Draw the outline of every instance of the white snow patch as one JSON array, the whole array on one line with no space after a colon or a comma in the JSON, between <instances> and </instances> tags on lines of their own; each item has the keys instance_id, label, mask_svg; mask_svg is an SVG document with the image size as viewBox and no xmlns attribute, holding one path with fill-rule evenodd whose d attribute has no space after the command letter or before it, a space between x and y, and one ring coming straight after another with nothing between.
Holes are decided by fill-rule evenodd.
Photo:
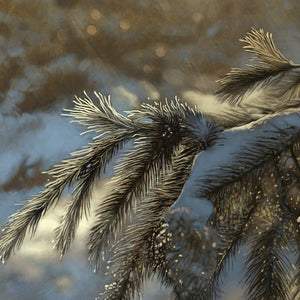
<instances>
[{"instance_id":1,"label":"white snow patch","mask_svg":"<svg viewBox=\"0 0 300 300\"><path fill-rule=\"evenodd\" d=\"M1 169L5 171L0 172L0 185L6 182L14 173L22 161L26 158L28 165L42 159L46 168L50 168L54 163L59 163L59 161L67 156L72 152L91 141L88 135L84 136L80 136L80 127L69 123L67 119L60 116L57 112L51 113L45 113L41 112L33 115L25 113L18 117L8 116L4 116L0 117L0 135L1 139L0 150L0 161Z\"/></svg>"},{"instance_id":2,"label":"white snow patch","mask_svg":"<svg viewBox=\"0 0 300 300\"><path fill-rule=\"evenodd\" d=\"M246 125L226 130L220 134L220 138L219 142L201 153L196 160L191 177L194 178L194 185L200 188L207 188L208 178L214 178L210 183L211 186L218 186L218 177L215 176L222 174L222 180L231 180L233 171L237 171L242 174L248 171L252 166L260 164L265 158L266 152L269 151L267 147L271 147L274 152L281 149L288 144L292 136L300 132L300 115L298 109L288 109L285 114L279 115L274 114ZM251 164L240 164L238 163L243 157L246 162L249 155L247 152L254 148L257 154L255 161L251 161ZM234 167L238 165L239 171Z\"/></svg>"}]
</instances>

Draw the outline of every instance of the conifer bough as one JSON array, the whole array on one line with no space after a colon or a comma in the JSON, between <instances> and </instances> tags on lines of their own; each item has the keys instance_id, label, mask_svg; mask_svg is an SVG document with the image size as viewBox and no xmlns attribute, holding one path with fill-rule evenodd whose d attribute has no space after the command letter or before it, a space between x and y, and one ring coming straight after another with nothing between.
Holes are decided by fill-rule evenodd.
<instances>
[{"instance_id":1,"label":"conifer bough","mask_svg":"<svg viewBox=\"0 0 300 300\"><path fill-rule=\"evenodd\" d=\"M252 59L255 63L248 69L233 68L220 82L221 86L216 92L221 107L213 113L201 112L197 106L191 107L176 98L172 101L145 103L138 109L128 111L126 116L119 113L111 106L110 98L95 92L97 104L86 94L83 99L76 97L74 109L68 110L66 115L96 134L94 141L47 172L53 179L40 194L25 203L23 208L10 217L2 232L0 239L0 253L2 261L6 261L14 250L20 247L27 232L34 234L40 219L50 207L56 204L66 186L73 186L72 198L66 207L66 211L54 233L56 250L63 256L70 247L81 219L90 210L90 193L94 182L100 178L107 164L128 140L133 140L133 146L118 165L113 180L111 193L97 206L95 223L91 226L88 244L89 260L96 270L101 267L102 259L109 256L108 268L111 281L98 296L107 299L129 299L141 292L143 280L155 274L162 283L172 288L175 299L214 299L221 296L222 272L242 246L247 250L244 259L244 276L246 288L246 299L299 299L300 293L300 95L300 66L286 59L275 46L271 34L253 29L242 41L246 44L243 48L256 55ZM195 194L212 202L214 210L205 227L198 228L195 221L170 208L180 198L184 185L191 176Z\"/></svg>"}]
</instances>

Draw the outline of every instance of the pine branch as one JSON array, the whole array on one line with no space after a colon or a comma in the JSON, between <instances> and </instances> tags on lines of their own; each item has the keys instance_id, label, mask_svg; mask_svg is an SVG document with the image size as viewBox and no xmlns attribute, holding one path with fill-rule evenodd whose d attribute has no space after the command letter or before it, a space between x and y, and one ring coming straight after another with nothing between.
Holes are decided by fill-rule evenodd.
<instances>
[{"instance_id":1,"label":"pine branch","mask_svg":"<svg viewBox=\"0 0 300 300\"><path fill-rule=\"evenodd\" d=\"M111 106L110 98L94 92L100 103L96 106L86 93L83 99L76 97L74 109L66 110L74 121L87 127L86 132L96 132L95 141L85 148L72 154L72 158L63 161L47 173L55 179L46 185L45 190L26 203L23 208L9 219L0 238L0 255L4 263L14 249L20 247L27 231L35 232L40 219L50 207L56 204L66 186L74 185L72 199L67 206L67 210L55 232L56 247L63 255L70 246L81 218L89 212L91 187L109 161L128 139L134 139L134 146L119 164L116 176L112 182L112 192L98 207L97 220L90 232L89 247L90 260L98 268L103 254L113 241L113 254L109 269L113 278L105 293L108 299L128 299L140 291L144 278L156 274L164 284L172 286L176 299L210 299L217 296L222 272L228 262L244 242L249 249L246 258L246 277L249 299L285 299L290 296L290 283L298 286L300 281L299 236L299 203L298 199L300 171L299 163L300 153L300 66L288 61L275 46L271 35L254 29L242 41L246 43L245 50L257 55L251 60L257 61L250 70L234 69L220 81L222 86L217 92L220 98L228 102L226 108L208 118L196 108L192 108L178 100L162 103L142 104L140 109L127 112L127 117L120 114ZM168 211L180 196L192 169L197 178L198 196L205 197L214 202L215 211L211 218L215 232L219 235L221 242L217 264L211 278L199 274L201 255L208 255L201 247L206 246L199 236L189 235L182 227L166 229L165 217ZM292 266L286 250L298 255L295 277L292 281L289 277ZM195 228L190 224L189 230L195 232ZM294 294L295 300L299 294L297 289ZM171 239L171 230L177 233ZM212 245L206 249L214 252ZM172 248L178 242L178 247Z\"/></svg>"},{"instance_id":2,"label":"pine branch","mask_svg":"<svg viewBox=\"0 0 300 300\"><path fill-rule=\"evenodd\" d=\"M108 133L110 134L115 132L116 130L120 132L122 129L126 131L132 131L136 128L136 124L130 119L124 116L119 113L113 108L111 104L110 95L106 97L100 93L94 92L95 95L99 101L99 106L95 105L92 99L84 91L85 97L84 99L75 96L76 100L74 100L74 109L65 109L63 110L70 113L62 115L74 118L71 122L75 122L88 128L82 134L90 132L101 132L100 136Z\"/></svg>"},{"instance_id":3,"label":"pine branch","mask_svg":"<svg viewBox=\"0 0 300 300\"><path fill-rule=\"evenodd\" d=\"M88 201L85 197L89 194L89 185L95 177L108 162L112 155L128 137L116 134L113 136L105 137L100 144L93 144L90 148L86 148L80 151L73 153L75 157L62 161L61 165L56 165L53 169L47 172L51 176L55 178L55 180L47 184L45 190L26 203L23 209L13 215L6 225L0 238L0 250L1 256L4 261L8 258L12 250L16 247L18 248L22 243L27 229L31 230L33 235L41 217L51 206L55 205L65 187L74 183L80 181L74 201L71 205L72 209L72 214L68 213L71 218L65 220L70 224L77 224L82 214L88 207ZM64 253L70 243L63 240L68 237L72 239L74 233L68 232L61 232L57 246ZM74 232L75 228L69 228L69 230Z\"/></svg>"},{"instance_id":4,"label":"pine branch","mask_svg":"<svg viewBox=\"0 0 300 300\"><path fill-rule=\"evenodd\" d=\"M259 31L253 28L252 27L252 31L246 35L245 39L239 40L248 44L243 48L247 51L257 55L251 60L264 64L269 67L273 67L280 66L288 64L293 64L292 62L285 58L282 54L276 47L272 38L272 34L268 33L265 34L261 28Z\"/></svg>"},{"instance_id":5,"label":"pine branch","mask_svg":"<svg viewBox=\"0 0 300 300\"><path fill-rule=\"evenodd\" d=\"M221 240L221 244L217 251L218 254L217 261L213 274L209 280L207 289L208 293L211 297L219 297L221 293L220 285L220 278L228 261L235 257L237 252L246 240L249 234L249 230L253 216L256 211L261 199L261 195L260 184L257 182L261 175L261 170L258 172L250 173L233 186L227 186L224 191L218 193L214 202L215 212L211 223L217 231L217 233Z\"/></svg>"},{"instance_id":6,"label":"pine branch","mask_svg":"<svg viewBox=\"0 0 300 300\"><path fill-rule=\"evenodd\" d=\"M300 140L299 114L298 109L288 110L290 114L274 114L254 122L247 126L242 126L223 131L219 136L220 143L212 146L209 150L201 153L196 162L199 172L196 184L197 188L196 195L200 197L210 197L209 195L214 194L225 187L237 181L245 175L273 160L273 156L279 154L288 149L290 145Z\"/></svg>"},{"instance_id":7,"label":"pine branch","mask_svg":"<svg viewBox=\"0 0 300 300\"><path fill-rule=\"evenodd\" d=\"M253 29L246 37L240 41L247 43L244 49L257 55L251 59L259 64L250 65L251 69L245 69L233 68L223 79L219 80L222 86L215 92L223 101L227 101L234 104L241 102L253 92L257 93L262 91L258 96L269 99L268 104L273 106L272 102L290 102L295 98L299 98L299 86L300 80L299 65L287 60L275 46L272 38L272 34L264 33L262 29L258 31ZM265 106L264 101L260 101L259 104Z\"/></svg>"},{"instance_id":8,"label":"pine branch","mask_svg":"<svg viewBox=\"0 0 300 300\"><path fill-rule=\"evenodd\" d=\"M75 194L74 201L69 207L68 215L72 219L66 219L62 225L60 234L57 230L57 248L61 250L62 254L67 250L76 230L76 226L72 228L70 226L77 225L82 215L82 212L88 208L88 200L84 200L88 194L90 189L89 185L93 180L96 174L99 174L108 162L115 151L120 148L125 141L133 136L139 129L136 123L118 114L110 105L109 102L103 95L97 94L100 101L101 110L94 105L89 98L85 100L75 101L75 108L70 115L75 117L79 123L87 126L90 131L96 131L103 126L108 132L114 128L114 132L112 136L105 136L99 143L97 142L82 150L72 153L73 158L65 160L46 173L55 179L51 182L47 183L44 190L39 195L35 196L25 204L23 209L13 215L5 226L2 234L0 238L0 254L2 261L6 261L14 249L20 247L28 229L34 234L41 216L45 214L47 210L57 202L66 186L71 185L79 181ZM65 237L70 240L64 241ZM121 128L113 127L118 125Z\"/></svg>"},{"instance_id":9,"label":"pine branch","mask_svg":"<svg viewBox=\"0 0 300 300\"><path fill-rule=\"evenodd\" d=\"M171 211L167 219L169 225L166 232L161 239L170 239L170 248L165 250L165 254L157 258L160 263L156 263L157 267L157 271L159 278L164 284L173 288L172 294L176 300L187 300L191 299L198 300L206 300L211 299L207 290L207 284L216 260L216 247L215 236L211 230L207 227L199 226L198 219L191 219L185 211L178 211L177 209ZM158 252L161 244L158 244L156 252Z\"/></svg>"},{"instance_id":10,"label":"pine branch","mask_svg":"<svg viewBox=\"0 0 300 300\"><path fill-rule=\"evenodd\" d=\"M299 299L300 293L300 239L300 220L299 213L297 211L293 212L293 210L290 216L288 225L289 231L289 243L292 245L290 246L294 245L294 249L293 254L297 259L295 264L293 276L289 284L289 288L291 289L291 300L295 300Z\"/></svg>"},{"instance_id":11,"label":"pine branch","mask_svg":"<svg viewBox=\"0 0 300 300\"><path fill-rule=\"evenodd\" d=\"M264 154L259 157L253 151L257 146L259 139L251 142L249 146L248 140L243 140L245 156L241 155L240 149L235 144L235 149L239 154L239 158L247 156L247 160L238 160L237 165L225 157L225 161L231 164L231 171L222 168L223 176L224 182L217 187L218 178L212 184L209 175L206 171L201 170L208 178L205 186L201 184L201 187L205 187L210 192L205 192L206 197L214 199L215 215L209 219L218 233L224 240L220 253L221 255L209 285L210 296L217 296L219 291L218 286L219 280L224 264L230 257L234 256L238 248L245 240L246 234L244 231L247 225L248 238L251 236L249 231L252 226L252 217L254 213L259 215L262 213L257 211L259 202L270 201L261 195L268 195L272 197L266 186L264 187L265 191L260 189L260 182L267 182L266 185L271 186L275 184L268 181L268 170L272 169L273 164L275 168L271 177L276 173L279 189L274 196L275 200L278 192L281 196L279 204L277 204L285 219L289 217L291 209L287 200L287 195L285 179L284 175L281 170L285 166L280 166L282 157L276 156L274 161L274 149L276 149L274 138L276 135L276 139L281 136L268 129L271 139L268 146L268 136L264 136L264 144L260 150L264 149ZM286 146L277 152L285 156L295 141L299 140L299 134L292 125L293 133L289 136L290 142L282 142ZM283 261L278 264L284 263L286 268L281 276L285 276L291 268L288 258L282 254ZM287 125L286 121L275 121L272 126L282 133L283 129L282 125ZM200 162L208 161L212 168L211 161L204 155L209 153L207 152L199 155L197 165L203 167ZM250 214L247 216L248 199L253 197L255 204L250 210ZM218 140L223 142L223 148L229 142L220 135ZM256 288L258 280L250 286L249 290ZM248 168L247 165L250 161L258 165ZM237 177L227 178L232 172L236 172ZM256 294L252 299L267 299ZM259 137L258 126L254 125L257 134L255 138ZM233 170L238 166L243 168L241 168L243 172ZM266 125L271 119L270 120L257 123ZM255 174L260 167L262 174ZM251 171L255 176L250 180ZM235 212L237 207L244 210ZM250 195L246 195L246 190L250 190ZM221 164L218 160L217 164L220 169ZM262 220L258 220L254 223L259 224ZM259 192L259 196L255 194L255 191ZM295 180L289 179L292 184ZM251 188L246 188L249 183ZM205 156L201 161L201 155ZM218 157L216 156L211 153L212 157ZM285 293L288 289L280 292ZM271 144L272 138L274 143ZM255 159L251 159L254 155ZM227 173L226 177L224 173Z\"/></svg>"},{"instance_id":12,"label":"pine branch","mask_svg":"<svg viewBox=\"0 0 300 300\"><path fill-rule=\"evenodd\" d=\"M292 158L296 166L296 169L300 177L300 165L297 157L295 153L295 152L293 144L290 148Z\"/></svg>"},{"instance_id":13,"label":"pine branch","mask_svg":"<svg viewBox=\"0 0 300 300\"><path fill-rule=\"evenodd\" d=\"M136 122L138 121L148 125L148 137L141 138L137 140L135 149L127 157L118 170L118 174L115 180L117 187L110 196L101 203L97 212L97 216L98 220L91 230L89 244L90 261L95 264L97 269L103 256L103 250L119 231L124 223L128 211L139 197L145 195L149 189L157 180L160 171L165 171L171 163L172 155L181 142L184 135L189 137L191 141L199 145L200 149L204 149L213 143L218 137L218 135L222 128L213 125L200 114L185 104L182 104L177 100L169 103L152 105L148 104L144 104L141 109L128 112L128 117ZM146 118L153 119L150 124L140 120Z\"/></svg>"},{"instance_id":14,"label":"pine branch","mask_svg":"<svg viewBox=\"0 0 300 300\"><path fill-rule=\"evenodd\" d=\"M147 103L142 104L139 110L135 110L127 111L128 117L132 120L138 120L148 118L158 123L162 121L162 120L170 122L179 122L185 120L187 116L192 116L196 114L200 114L196 106L194 108L190 107L187 103L182 103L176 96L174 100L175 101L166 99L165 103L155 101L153 104Z\"/></svg>"},{"instance_id":15,"label":"pine branch","mask_svg":"<svg viewBox=\"0 0 300 300\"><path fill-rule=\"evenodd\" d=\"M249 295L249 300L260 299L288 299L289 291L287 275L291 268L289 260L284 252L288 247L288 242L282 234L282 224L278 223L273 225L269 230L262 231L260 235L255 236L251 241L246 260L247 266L246 278L248 295Z\"/></svg>"},{"instance_id":16,"label":"pine branch","mask_svg":"<svg viewBox=\"0 0 300 300\"><path fill-rule=\"evenodd\" d=\"M201 144L188 137L179 148L172 160L172 166L160 174L161 178L155 186L141 200L134 212L135 217L132 224L127 227L121 239L115 243L112 250L114 254L110 262L109 269L111 274L116 274L110 285L107 286L107 299L126 299L134 296L135 292L139 290L144 279L154 273L158 273L160 278L167 284L171 282L176 286L177 294L180 292L182 297L188 291L184 291L182 284L178 282L180 275L167 276L166 272L174 262L166 263L162 257L165 257L164 239L161 241L162 245L157 246L153 240L155 232L160 232L160 227L161 221L165 216L170 207L174 204L181 194L183 186L189 176L194 158L197 153L204 148ZM193 299L191 292L196 293L197 297L201 294L194 290L200 281L195 279L197 283L188 294L188 299ZM215 128L211 128L211 132L215 132ZM184 287L188 284L185 280ZM198 251L195 256L199 257ZM193 133L197 132L195 127ZM213 139L209 139L211 144ZM207 134L212 137L213 135Z\"/></svg>"},{"instance_id":17,"label":"pine branch","mask_svg":"<svg viewBox=\"0 0 300 300\"><path fill-rule=\"evenodd\" d=\"M293 248L292 243L289 239L290 235L288 226L292 212L287 200L287 187L283 179L280 168L280 156L274 156L272 162L265 167L264 176L261 181L262 189L261 191L264 196L261 202L256 214L253 219L253 233L248 244L249 249L246 258L247 270L246 275L247 291L250 299L287 299L290 294L289 281L290 283L290 274L293 268L287 252L291 252Z\"/></svg>"},{"instance_id":18,"label":"pine branch","mask_svg":"<svg viewBox=\"0 0 300 300\"><path fill-rule=\"evenodd\" d=\"M55 167L52 171L50 169L49 174L57 178L52 182L46 184L46 188L43 192L27 202L22 210L13 215L5 227L3 233L0 238L1 252L1 256L3 260L7 259L14 248L20 246L25 235L27 228L31 229L33 235L35 231L41 216L45 213L50 206L55 204L60 197L62 192L66 185L70 184L80 176L80 174L84 168L84 166L80 164L77 158L73 159L65 160L62 164Z\"/></svg>"},{"instance_id":19,"label":"pine branch","mask_svg":"<svg viewBox=\"0 0 300 300\"><path fill-rule=\"evenodd\" d=\"M96 214L97 218L96 224L92 227L90 235L89 247L90 261L96 265L96 270L99 266L102 252L109 242L111 238L121 227L124 222L127 211L132 206L134 202L139 196L144 194L153 184L157 179L157 173L161 171L165 166L162 161L170 162L170 157L162 157L163 152L161 148L155 140L145 138L128 156L122 164L122 169L119 169L116 177L113 183L115 187L110 195L100 204Z\"/></svg>"},{"instance_id":20,"label":"pine branch","mask_svg":"<svg viewBox=\"0 0 300 300\"><path fill-rule=\"evenodd\" d=\"M69 248L71 243L74 239L76 230L81 219L84 213L87 217L90 205L90 194L93 183L105 168L106 164L110 161L115 152L119 150L125 142L130 136L121 136L118 134L113 134L115 135L103 137L99 142L91 144L90 147L77 152L76 155L86 154L84 157L80 156L80 163L85 167L80 172L79 181L75 189L74 188L72 199L67 206L67 210L62 218L58 227L56 228L54 233L55 237L55 244L56 248L61 254L62 257ZM79 165L78 158L76 159L77 165ZM63 173L63 167L60 173Z\"/></svg>"},{"instance_id":21,"label":"pine branch","mask_svg":"<svg viewBox=\"0 0 300 300\"><path fill-rule=\"evenodd\" d=\"M292 296L292 300L296 300L299 299L300 295L300 261L300 254L298 254L298 256L296 264L296 272L294 278L292 280L292 284L293 284L295 288L293 293ZM298 245L298 253L300 253L300 245Z\"/></svg>"},{"instance_id":22,"label":"pine branch","mask_svg":"<svg viewBox=\"0 0 300 300\"><path fill-rule=\"evenodd\" d=\"M162 179L158 179L159 173L164 174L170 168L169 164L172 165L172 157L175 149L172 149L177 145L167 141L162 140L160 136L153 138L145 138L139 141L137 148L129 155L119 168L117 177L115 178L114 183L118 187L101 203L97 212L97 216L98 220L91 230L89 245L90 261L96 265L96 270L99 266L102 252L109 242L112 235L116 234L124 222L126 212L132 205L132 201L146 194L149 190L152 187ZM153 131L159 133L159 127ZM170 147L165 149L165 146Z\"/></svg>"},{"instance_id":23,"label":"pine branch","mask_svg":"<svg viewBox=\"0 0 300 300\"><path fill-rule=\"evenodd\" d=\"M133 297L135 293L139 288L151 265L147 265L147 261L145 261L144 252L148 251L146 247L151 239L154 231L155 232L171 206L177 201L182 191L183 186L187 179L190 173L194 157L199 150L195 147L193 151L189 147L190 155L186 154L187 147L180 146L180 150L172 159L172 167L160 172L160 179L156 184L142 200L137 207L135 212L136 218L133 224L127 227L121 240L117 242L114 247L115 251L110 264L111 273L118 276L113 278L113 282L106 288L109 294L106 299L127 299L124 295Z\"/></svg>"}]
</instances>

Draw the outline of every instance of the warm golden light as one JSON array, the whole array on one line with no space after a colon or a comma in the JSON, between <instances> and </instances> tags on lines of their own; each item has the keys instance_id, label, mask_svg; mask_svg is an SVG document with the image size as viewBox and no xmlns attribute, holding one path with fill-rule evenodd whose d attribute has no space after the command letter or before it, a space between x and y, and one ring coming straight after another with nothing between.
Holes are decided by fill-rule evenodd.
<instances>
[{"instance_id":1,"label":"warm golden light","mask_svg":"<svg viewBox=\"0 0 300 300\"><path fill-rule=\"evenodd\" d=\"M143 70L145 74L146 73L147 74L152 72L152 67L151 66L146 64L146 65L143 66Z\"/></svg>"},{"instance_id":2,"label":"warm golden light","mask_svg":"<svg viewBox=\"0 0 300 300\"><path fill-rule=\"evenodd\" d=\"M95 25L88 25L87 28L87 33L90 35L95 35L97 31L97 29Z\"/></svg>"},{"instance_id":3,"label":"warm golden light","mask_svg":"<svg viewBox=\"0 0 300 300\"><path fill-rule=\"evenodd\" d=\"M194 13L192 16L193 21L196 23L198 23L202 21L203 17L201 13Z\"/></svg>"},{"instance_id":4,"label":"warm golden light","mask_svg":"<svg viewBox=\"0 0 300 300\"><path fill-rule=\"evenodd\" d=\"M125 20L122 20L120 23L120 27L123 31L127 31L130 27L130 25L129 21Z\"/></svg>"},{"instance_id":5,"label":"warm golden light","mask_svg":"<svg viewBox=\"0 0 300 300\"><path fill-rule=\"evenodd\" d=\"M97 21L98 20L101 18L101 12L98 10L96 9L92 9L90 14L91 18Z\"/></svg>"},{"instance_id":6,"label":"warm golden light","mask_svg":"<svg viewBox=\"0 0 300 300\"><path fill-rule=\"evenodd\" d=\"M164 46L158 46L155 51L156 55L159 57L164 57L166 54L166 50Z\"/></svg>"}]
</instances>

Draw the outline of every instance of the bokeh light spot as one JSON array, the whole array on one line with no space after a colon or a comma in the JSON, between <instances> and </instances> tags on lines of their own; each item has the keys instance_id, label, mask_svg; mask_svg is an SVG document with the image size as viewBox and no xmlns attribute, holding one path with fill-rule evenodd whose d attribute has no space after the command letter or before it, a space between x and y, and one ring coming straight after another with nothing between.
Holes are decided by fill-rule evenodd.
<instances>
[{"instance_id":1,"label":"bokeh light spot","mask_svg":"<svg viewBox=\"0 0 300 300\"><path fill-rule=\"evenodd\" d=\"M198 23L202 21L203 17L201 13L194 13L192 16L193 21L196 23Z\"/></svg>"},{"instance_id":2,"label":"bokeh light spot","mask_svg":"<svg viewBox=\"0 0 300 300\"><path fill-rule=\"evenodd\" d=\"M164 46L158 46L155 51L156 55L159 57L164 57L166 54L166 50Z\"/></svg>"},{"instance_id":3,"label":"bokeh light spot","mask_svg":"<svg viewBox=\"0 0 300 300\"><path fill-rule=\"evenodd\" d=\"M90 35L95 35L97 31L97 30L96 26L92 25L88 25L87 28L87 33Z\"/></svg>"},{"instance_id":4,"label":"bokeh light spot","mask_svg":"<svg viewBox=\"0 0 300 300\"><path fill-rule=\"evenodd\" d=\"M96 9L92 9L90 15L92 19L97 21L98 20L101 18L101 13L100 11Z\"/></svg>"},{"instance_id":5,"label":"bokeh light spot","mask_svg":"<svg viewBox=\"0 0 300 300\"><path fill-rule=\"evenodd\" d=\"M130 25L129 21L125 20L122 20L120 23L120 28L124 31L125 31L129 30L130 26Z\"/></svg>"},{"instance_id":6,"label":"bokeh light spot","mask_svg":"<svg viewBox=\"0 0 300 300\"><path fill-rule=\"evenodd\" d=\"M152 72L152 67L149 65L147 64L143 66L143 70L145 74L146 73L147 74Z\"/></svg>"}]
</instances>

